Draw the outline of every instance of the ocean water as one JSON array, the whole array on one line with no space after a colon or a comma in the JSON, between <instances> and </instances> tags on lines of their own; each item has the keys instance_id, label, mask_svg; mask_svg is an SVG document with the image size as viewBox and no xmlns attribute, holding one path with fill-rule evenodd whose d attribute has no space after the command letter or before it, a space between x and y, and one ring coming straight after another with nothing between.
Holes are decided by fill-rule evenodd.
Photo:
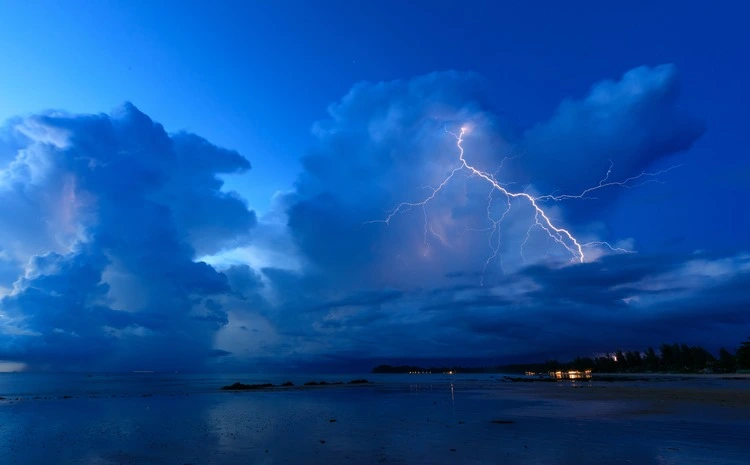
<instances>
[{"instance_id":1,"label":"ocean water","mask_svg":"<svg viewBox=\"0 0 750 465\"><path fill-rule=\"evenodd\" d=\"M340 374L191 374L169 373L17 373L0 373L0 397L70 396L118 396L152 394L192 394L214 392L224 386L237 382L249 384L264 383L279 384L290 381L299 386L309 381L346 382L356 379L369 379L382 387L409 384L439 385L484 382L496 382L506 375L498 374L485 375L401 374L380 374L362 373Z\"/></svg>"},{"instance_id":2,"label":"ocean water","mask_svg":"<svg viewBox=\"0 0 750 465\"><path fill-rule=\"evenodd\" d=\"M504 383L499 375L305 375L301 376L144 374L102 375L2 374L0 380L0 464L344 464L413 464L717 464L748 465L750 456L750 380L731 381L708 378L619 383ZM264 382L345 381L363 377L373 380L373 384L243 392L220 392L219 387L236 382Z\"/></svg>"}]
</instances>

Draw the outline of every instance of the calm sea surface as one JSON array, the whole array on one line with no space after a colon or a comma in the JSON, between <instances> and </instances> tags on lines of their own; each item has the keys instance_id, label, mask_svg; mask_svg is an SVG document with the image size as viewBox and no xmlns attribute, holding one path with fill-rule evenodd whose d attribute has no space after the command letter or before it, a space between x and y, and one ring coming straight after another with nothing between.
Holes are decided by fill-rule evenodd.
<instances>
[{"instance_id":1,"label":"calm sea surface","mask_svg":"<svg viewBox=\"0 0 750 465\"><path fill-rule=\"evenodd\" d=\"M0 453L0 464L81 464L327 464L598 464L680 465L687 464L750 465L750 380L724 380L715 378L673 379L603 383L515 383L502 381L502 375L308 375L66 374L20 374L0 374ZM219 387L238 381L250 383L293 381L298 386L307 381L345 381L365 377L375 382L370 385L317 387L245 392L220 392Z\"/></svg>"},{"instance_id":2,"label":"calm sea surface","mask_svg":"<svg viewBox=\"0 0 750 465\"><path fill-rule=\"evenodd\" d=\"M397 386L405 384L436 384L443 385L453 383L465 384L479 381L496 382L504 375L444 375L440 374L420 375L355 373L351 374L186 374L154 373L84 374L79 373L0 373L0 396L7 397L76 395L81 396L107 395L176 394L189 394L215 392L223 386L236 382L249 383L266 383L279 384L288 381L300 386L309 381L346 382L355 379L368 379L382 386Z\"/></svg>"}]
</instances>

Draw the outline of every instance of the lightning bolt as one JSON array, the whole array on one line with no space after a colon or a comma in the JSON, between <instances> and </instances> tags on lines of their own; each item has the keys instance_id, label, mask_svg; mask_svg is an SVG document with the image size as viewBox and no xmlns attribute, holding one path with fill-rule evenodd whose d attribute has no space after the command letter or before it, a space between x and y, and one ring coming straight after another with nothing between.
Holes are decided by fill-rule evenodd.
<instances>
[{"instance_id":1,"label":"lightning bolt","mask_svg":"<svg viewBox=\"0 0 750 465\"><path fill-rule=\"evenodd\" d=\"M415 202L402 202L389 211L384 219L369 221L365 223L382 223L389 225L393 218L414 208L421 208L424 216L424 243L426 247L425 255L430 251L428 235L432 234L446 246L449 242L428 225L427 206L458 173L463 172L474 178L478 178L487 183L491 189L488 194L487 217L491 224L488 228L467 230L488 232L488 243L491 253L484 264L483 273L493 260L498 259L501 242L500 225L512 208L512 199L527 203L534 210L534 221L528 229L520 251L522 259L525 261L523 250L534 228L539 228L571 255L571 261L583 263L585 259L584 248L602 246L615 252L626 253L634 253L634 251L613 246L603 241L597 241L582 243L567 229L557 224L540 205L547 201L560 201L578 199L596 199L590 194L602 189L615 186L619 187L632 188L651 182L658 182L656 177L683 165L678 165L656 172L644 172L621 181L610 181L613 165L611 161L607 172L597 185L586 189L578 194L552 194L533 196L525 191L515 191L508 188L509 183L501 184L497 179L497 174L508 157L503 160L497 172L493 174L477 169L466 160L463 144L465 136L470 129L466 126L462 126L458 134L445 129L446 133L455 137L458 151L458 160L445 179L436 187L425 187L431 192L423 200ZM493 219L491 212L496 192L505 198L506 207L499 219Z\"/></svg>"},{"instance_id":2,"label":"lightning bolt","mask_svg":"<svg viewBox=\"0 0 750 465\"><path fill-rule=\"evenodd\" d=\"M595 186L586 189L579 194L573 195L569 194L557 195L550 194L536 197L536 200L541 201L549 200L558 201L573 199L596 199L596 197L588 197L588 194L594 191L613 186L628 188L638 187L651 182L661 182L655 177L669 172L677 168L683 167L685 165L675 165L665 169L655 172L650 172L644 171L637 175L628 178L622 181L608 181L614 164L610 159L610 165L603 179ZM640 180L644 178L650 178L636 184L630 184L634 181Z\"/></svg>"}]
</instances>

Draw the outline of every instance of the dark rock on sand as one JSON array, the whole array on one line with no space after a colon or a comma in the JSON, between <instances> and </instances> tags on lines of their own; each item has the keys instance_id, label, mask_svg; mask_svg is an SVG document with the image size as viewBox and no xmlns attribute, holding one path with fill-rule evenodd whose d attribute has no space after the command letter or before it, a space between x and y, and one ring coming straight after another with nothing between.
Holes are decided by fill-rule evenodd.
<instances>
[{"instance_id":1,"label":"dark rock on sand","mask_svg":"<svg viewBox=\"0 0 750 465\"><path fill-rule=\"evenodd\" d=\"M269 383L257 384L244 384L237 382L231 385L222 387L221 390L255 390L269 388L275 386Z\"/></svg>"}]
</instances>

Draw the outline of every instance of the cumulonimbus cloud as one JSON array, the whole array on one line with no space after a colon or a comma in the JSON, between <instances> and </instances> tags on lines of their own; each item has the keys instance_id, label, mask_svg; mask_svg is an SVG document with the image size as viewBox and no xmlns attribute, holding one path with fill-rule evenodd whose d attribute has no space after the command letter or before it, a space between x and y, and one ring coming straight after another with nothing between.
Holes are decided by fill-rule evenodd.
<instances>
[{"instance_id":1,"label":"cumulonimbus cloud","mask_svg":"<svg viewBox=\"0 0 750 465\"><path fill-rule=\"evenodd\" d=\"M612 162L616 177L636 175L656 161L688 149L705 128L678 108L678 76L672 65L631 70L619 80L596 84L585 98L565 100L550 119L519 133L509 131L482 94L489 84L471 73L445 72L400 81L359 84L329 108L329 117L313 126L316 143L303 159L303 169L292 192L280 196L268 222L260 225L239 195L225 192L217 175L247 171L251 164L236 152L221 149L193 134L170 134L129 103L107 115L46 114L11 121L0 134L0 219L0 253L0 360L22 361L33 366L114 367L118 369L191 369L204 362L226 366L252 360L343 360L410 355L424 357L478 357L558 353L563 346L593 351L630 330L632 344L650 343L649 335L681 328L700 342L698 331L680 319L679 306L692 316L710 317L720 301L728 303L716 326L732 321L738 333L749 325L738 310L748 272L744 255L701 256L710 267L729 270L719 279L695 273L695 257L608 256L582 265L559 267L544 260L546 244L532 240L526 266L518 250L528 230L528 211L518 207L506 220L501 252L507 257L505 274L499 262L484 270L489 251L486 233L488 187L462 172L426 213L415 207L386 224L378 223L397 204L421 199L457 165L456 139L445 131L468 123L472 129L465 142L468 157L477 167L494 173L507 157L497 179L522 191L571 193L598 182ZM598 201L548 205L555 218L584 233L592 216L614 199L603 194ZM684 295L680 286L689 281L696 292ZM484 287L478 282L482 274L490 277ZM242 263L243 252L256 262Z\"/></svg>"},{"instance_id":2,"label":"cumulonimbus cloud","mask_svg":"<svg viewBox=\"0 0 750 465\"><path fill-rule=\"evenodd\" d=\"M424 213L418 206L395 217L387 225L370 221L382 219L400 202L419 202L457 166L456 139L445 131L467 125L472 129L465 139L466 155L479 168L493 173L506 160L498 179L518 189L534 192L577 193L598 183L612 165L613 180L636 176L657 161L689 149L706 128L679 108L679 80L673 65L632 69L619 80L597 83L585 98L565 100L551 118L519 134L511 133L482 99L476 75L452 72L431 74L409 80L356 85L343 99L329 108L330 117L313 127L318 143L303 160L304 170L293 193L287 197L290 234L320 280L298 279L290 287L287 273L280 288L295 290L274 317L290 338L316 341L315 350L327 353L344 350L352 358L376 354L396 358L400 352L429 357L452 355L491 356L554 353L566 344L578 350L600 350L608 343L627 343L614 328L632 328L632 345L653 343L653 334L673 335L671 328L682 327L675 315L660 312L648 302L652 295L636 286L644 279L661 280L670 267L683 269L682 259L634 255L602 257L600 262L561 268L538 260L525 268L518 251L529 229L522 216L508 217L502 252L517 265L506 275L497 263L483 274L491 274L490 285L478 285L489 250L485 236L470 233L487 227L487 198L489 187L468 176L459 176ZM547 206L554 216L584 234L592 215L613 204L618 188L596 194L599 200ZM692 306L675 288L660 295L673 306L685 305L687 311L707 316L712 312L707 306ZM734 297L746 274L743 270L730 279ZM693 299L716 288L704 282ZM623 270L613 276L611 266ZM425 225L430 230L425 243Z\"/></svg>"},{"instance_id":3,"label":"cumulonimbus cloud","mask_svg":"<svg viewBox=\"0 0 750 465\"><path fill-rule=\"evenodd\" d=\"M487 259L488 198L493 186L465 170L456 175L424 209L418 205L392 218L387 225L368 222L385 219L398 203L423 201L459 164L455 136L446 132L471 127L463 143L469 163L493 175L511 190L576 194L599 183L613 164L612 180L631 178L646 170L654 161L686 149L704 132L703 124L678 110L679 90L676 69L669 64L653 68L643 67L628 71L620 80L597 83L583 100L565 100L552 118L519 135L509 134L477 91L477 75L453 72L435 73L410 80L357 85L339 102L329 107L330 118L315 125L318 144L303 160L304 169L289 209L289 227L306 257L344 282L352 277L378 285L433 282L445 271L480 268ZM546 256L552 248L545 245L545 235L532 236L528 255L520 255L521 244L529 243L528 232L534 213L523 201L509 212L501 227L504 238L500 246L511 269L523 265L525 258ZM594 240L623 240L629 238L587 236L586 224L569 224L564 220L582 217L581 211L598 211L611 204L613 188L596 192L597 202L574 202L544 205L552 217L575 233ZM493 209L505 208L505 199L496 191Z\"/></svg>"},{"instance_id":4,"label":"cumulonimbus cloud","mask_svg":"<svg viewBox=\"0 0 750 465\"><path fill-rule=\"evenodd\" d=\"M0 348L0 359L21 360L33 366L109 366L134 369L178 369L200 364L211 349L214 332L227 323L227 315L216 297L229 293L228 278L204 263L194 261L196 254L211 252L248 234L256 222L255 215L236 194L223 192L217 174L244 172L251 164L236 152L221 149L190 133L170 134L129 103L108 114L90 115L44 114L13 122L17 151L0 172L0 238L5 247L4 260L16 266L17 278L0 302L0 330L4 335Z\"/></svg>"}]
</instances>

